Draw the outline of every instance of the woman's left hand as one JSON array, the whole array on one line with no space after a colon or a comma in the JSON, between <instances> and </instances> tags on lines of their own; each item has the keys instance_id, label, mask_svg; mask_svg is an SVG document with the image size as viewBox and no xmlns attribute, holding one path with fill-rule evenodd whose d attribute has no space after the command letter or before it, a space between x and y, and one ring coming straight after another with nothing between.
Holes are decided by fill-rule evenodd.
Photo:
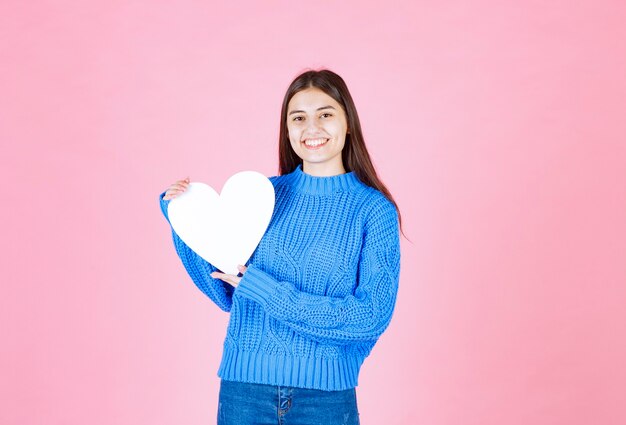
<instances>
[{"instance_id":1,"label":"woman's left hand","mask_svg":"<svg viewBox=\"0 0 626 425\"><path fill-rule=\"evenodd\" d=\"M210 274L211 277L222 280L228 283L234 287L237 287L242 277L230 274L223 273L215 271ZM237 267L242 275L246 273L247 267L242 265L238 265Z\"/></svg>"}]
</instances>

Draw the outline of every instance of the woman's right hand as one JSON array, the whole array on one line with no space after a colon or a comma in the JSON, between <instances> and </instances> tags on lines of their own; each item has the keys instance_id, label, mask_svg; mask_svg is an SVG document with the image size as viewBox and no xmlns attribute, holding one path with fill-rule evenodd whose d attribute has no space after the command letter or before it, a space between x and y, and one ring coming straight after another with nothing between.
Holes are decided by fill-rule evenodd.
<instances>
[{"instance_id":1,"label":"woman's right hand","mask_svg":"<svg viewBox=\"0 0 626 425\"><path fill-rule=\"evenodd\" d=\"M163 197L164 200L170 200L178 196L186 191L190 182L189 177L185 178L187 179L177 181L168 188L168 189Z\"/></svg>"}]
</instances>

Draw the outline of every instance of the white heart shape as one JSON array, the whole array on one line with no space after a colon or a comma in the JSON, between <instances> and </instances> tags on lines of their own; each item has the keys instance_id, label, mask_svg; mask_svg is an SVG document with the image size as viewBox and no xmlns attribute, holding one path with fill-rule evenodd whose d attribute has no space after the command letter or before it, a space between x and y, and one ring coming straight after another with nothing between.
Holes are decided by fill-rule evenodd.
<instances>
[{"instance_id":1,"label":"white heart shape","mask_svg":"<svg viewBox=\"0 0 626 425\"><path fill-rule=\"evenodd\" d=\"M186 191L169 202L168 207L168 218L175 232L193 251L224 273L238 275L237 264L245 265L258 245L268 226L274 209L275 197L274 187L267 177L255 171L242 171L231 176L224 185L220 195L209 185L198 182L191 182Z\"/></svg>"}]
</instances>

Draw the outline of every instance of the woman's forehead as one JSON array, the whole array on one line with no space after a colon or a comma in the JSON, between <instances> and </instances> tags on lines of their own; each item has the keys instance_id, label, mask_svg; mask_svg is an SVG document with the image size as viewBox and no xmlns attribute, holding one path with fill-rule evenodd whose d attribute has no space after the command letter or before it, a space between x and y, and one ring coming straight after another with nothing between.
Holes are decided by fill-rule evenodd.
<instances>
[{"instance_id":1,"label":"woman's forehead","mask_svg":"<svg viewBox=\"0 0 626 425\"><path fill-rule=\"evenodd\" d=\"M316 88L310 88L298 92L290 99L289 106L290 109L312 109L314 110L321 107L330 105L336 108L339 104L330 96L325 93L321 90Z\"/></svg>"}]
</instances>

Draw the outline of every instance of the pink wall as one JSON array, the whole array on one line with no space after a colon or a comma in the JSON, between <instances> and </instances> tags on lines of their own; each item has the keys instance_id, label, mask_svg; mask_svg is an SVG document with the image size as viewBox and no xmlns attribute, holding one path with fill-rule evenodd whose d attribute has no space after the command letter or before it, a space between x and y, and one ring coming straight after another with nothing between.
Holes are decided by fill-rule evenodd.
<instances>
[{"instance_id":1,"label":"pink wall","mask_svg":"<svg viewBox=\"0 0 626 425\"><path fill-rule=\"evenodd\" d=\"M626 56L626 9L621 1L407 2L253 2L219 6L211 2L100 1L0 2L0 127L3 209L0 378L0 424L209 424L215 421L218 383L216 374L227 317L194 287L176 256L167 223L158 209L157 195L172 182L185 176L219 186L234 172L252 168L271 176L277 172L277 134L281 97L292 78L307 67L328 67L344 77L355 99L367 141L380 174L400 204L409 241L402 240L401 292L392 324L364 365L357 391L363 424L493 425L614 424L626 422Z\"/></svg>"}]
</instances>

